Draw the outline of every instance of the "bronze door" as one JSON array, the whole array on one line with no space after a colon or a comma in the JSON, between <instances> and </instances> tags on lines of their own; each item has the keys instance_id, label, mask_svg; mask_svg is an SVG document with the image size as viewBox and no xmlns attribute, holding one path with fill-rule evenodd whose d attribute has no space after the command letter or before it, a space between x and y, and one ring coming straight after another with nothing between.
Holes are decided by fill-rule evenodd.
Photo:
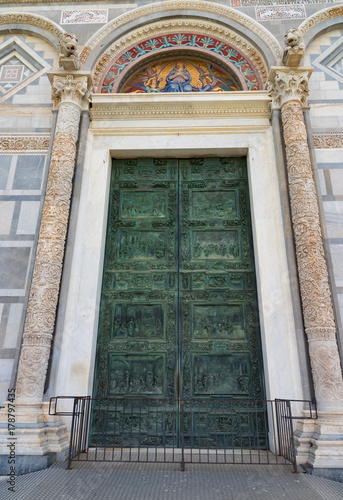
<instances>
[{"instance_id":1,"label":"bronze door","mask_svg":"<svg viewBox=\"0 0 343 500\"><path fill-rule=\"evenodd\" d=\"M263 399L262 363L259 339L259 329L246 163L244 158L155 159L142 158L133 160L114 160L112 175L99 328L94 398L157 398L210 400L216 398Z\"/></svg>"}]
</instances>

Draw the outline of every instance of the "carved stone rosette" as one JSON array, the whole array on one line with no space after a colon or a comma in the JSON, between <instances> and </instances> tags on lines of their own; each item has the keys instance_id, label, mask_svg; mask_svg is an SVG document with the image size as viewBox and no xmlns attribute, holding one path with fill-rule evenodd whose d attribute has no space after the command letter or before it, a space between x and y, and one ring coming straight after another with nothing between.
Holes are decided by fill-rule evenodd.
<instances>
[{"instance_id":1,"label":"carved stone rosette","mask_svg":"<svg viewBox=\"0 0 343 500\"><path fill-rule=\"evenodd\" d=\"M67 231L73 178L82 99L87 95L87 76L55 75L53 81L52 89L53 99L60 99L58 115L47 184L46 194L41 223L37 250L24 328L23 341L19 363L16 393L18 401L42 401L45 379L49 358L56 313L62 269L65 241Z\"/></svg>"},{"instance_id":2,"label":"carved stone rosette","mask_svg":"<svg viewBox=\"0 0 343 500\"><path fill-rule=\"evenodd\" d=\"M306 103L308 92L308 70L304 68L287 72L286 68L274 68L271 73L269 88L274 107L281 107L281 112L286 153L289 189L302 303L304 316L305 329L309 345L309 353L317 402L319 410L343 410L343 382L336 336L334 316L320 224L319 210L312 170L302 106Z\"/></svg>"}]
</instances>

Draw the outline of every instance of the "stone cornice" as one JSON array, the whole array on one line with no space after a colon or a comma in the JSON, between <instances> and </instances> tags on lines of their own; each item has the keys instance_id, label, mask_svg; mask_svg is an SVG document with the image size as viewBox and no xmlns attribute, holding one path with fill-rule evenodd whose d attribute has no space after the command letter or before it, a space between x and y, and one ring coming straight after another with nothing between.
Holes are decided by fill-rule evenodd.
<instances>
[{"instance_id":1,"label":"stone cornice","mask_svg":"<svg viewBox=\"0 0 343 500\"><path fill-rule=\"evenodd\" d=\"M175 118L182 119L211 117L216 118L222 118L234 116L264 118L270 118L270 98L266 91L242 92L200 93L194 93L187 95L183 93L177 94L154 95L150 94L93 94L92 101L91 116L92 120L133 119L165 119Z\"/></svg>"},{"instance_id":2,"label":"stone cornice","mask_svg":"<svg viewBox=\"0 0 343 500\"><path fill-rule=\"evenodd\" d=\"M285 103L291 100L299 100L304 107L308 106L307 98L309 93L308 85L308 81L312 73L313 69L312 67L306 67L292 68L284 66L285 67L272 67L268 78L267 89L272 99L272 109L280 109Z\"/></svg>"}]
</instances>

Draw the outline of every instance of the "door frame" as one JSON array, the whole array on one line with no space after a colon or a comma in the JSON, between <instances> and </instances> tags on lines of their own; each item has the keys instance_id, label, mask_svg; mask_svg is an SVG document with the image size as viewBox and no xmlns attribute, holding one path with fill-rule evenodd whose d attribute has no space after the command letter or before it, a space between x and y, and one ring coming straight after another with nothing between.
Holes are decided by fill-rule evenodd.
<instances>
[{"instance_id":1,"label":"door frame","mask_svg":"<svg viewBox=\"0 0 343 500\"><path fill-rule=\"evenodd\" d=\"M247 156L247 164L260 323L266 395L267 399L282 398L303 399L305 390L301 370L305 362L305 354L298 348L286 251L286 240L270 117L269 98L266 91L246 92L159 95L149 94L93 94L92 120L88 135L72 257L69 264L70 272L64 279L68 282L66 295L63 299L67 306L57 320L62 334L52 359L51 395L86 395L92 393L106 232L112 158L163 157L184 158L198 156Z\"/></svg>"}]
</instances>

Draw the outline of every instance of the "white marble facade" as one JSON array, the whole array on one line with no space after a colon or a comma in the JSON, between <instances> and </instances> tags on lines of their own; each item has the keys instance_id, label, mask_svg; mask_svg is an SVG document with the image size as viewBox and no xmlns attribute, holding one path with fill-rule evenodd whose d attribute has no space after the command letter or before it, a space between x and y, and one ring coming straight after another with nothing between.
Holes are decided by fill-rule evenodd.
<instances>
[{"instance_id":1,"label":"white marble facade","mask_svg":"<svg viewBox=\"0 0 343 500\"><path fill-rule=\"evenodd\" d=\"M268 94L264 87L270 68L282 64L283 37L287 28L300 27L305 43L304 65L314 67L310 82L308 131L312 148L315 179L321 199L319 206L339 345L343 346L343 156L343 52L343 7L300 1L272 7L268 1L239 0L214 2L178 1L97 4L88 0L80 7L78 2L52 3L36 0L29 7L24 0L19 0L13 9L9 0L5 0L0 8L0 253L4 257L0 266L0 392L2 401L6 400L7 388L15 386L26 310L35 256L53 137L57 102L52 101L48 72L59 72L58 43L65 31L76 33L82 67L99 85L100 77L113 58L147 36L177 29L177 25L227 39L245 52L259 70L260 90L224 93L160 94L99 94L90 90L83 102L71 212L59 301L51 356L43 400L56 395L87 395L92 393L112 158L218 156L247 156L266 392L266 398L309 399L311 382L307 368L305 339L302 322L287 193L282 180L281 138L272 119ZM87 97L93 102L88 115Z\"/></svg>"}]
</instances>

